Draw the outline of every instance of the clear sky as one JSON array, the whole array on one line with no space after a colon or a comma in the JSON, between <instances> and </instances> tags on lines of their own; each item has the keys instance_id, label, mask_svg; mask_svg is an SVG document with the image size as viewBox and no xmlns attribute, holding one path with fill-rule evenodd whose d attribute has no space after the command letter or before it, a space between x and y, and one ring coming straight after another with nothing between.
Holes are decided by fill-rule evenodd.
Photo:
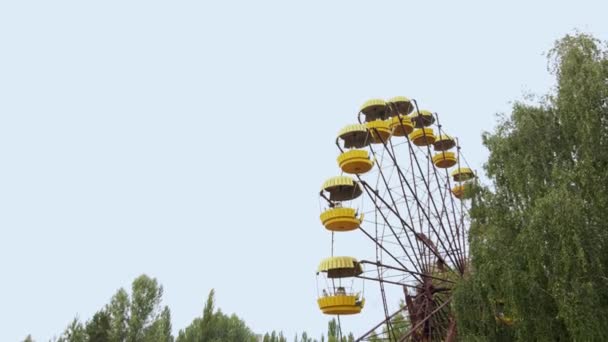
<instances>
[{"instance_id":1,"label":"clear sky","mask_svg":"<svg viewBox=\"0 0 608 342\"><path fill-rule=\"evenodd\" d=\"M423 107L439 112L445 128L459 137L469 163L479 169L487 155L481 144L480 133L493 128L496 112L503 112L526 92L543 93L553 84L544 55L554 40L576 28L608 39L607 6L601 1L438 2L434 1L113 1L0 1L0 274L0 341L16 341L29 333L42 342L61 332L76 314L85 320L109 301L114 292L143 272L158 279L165 287L164 303L171 307L175 333L200 314L209 289L216 288L218 305L226 312L239 314L257 333L279 328L291 336L302 329L318 336L328 321L316 308L315 271L318 261L329 253L329 236L319 223L318 189L325 178L337 174L335 135L342 126L354 122L356 110L367 98L403 95L416 98ZM373 299L360 317L342 319L345 329L361 332L378 318L381 310Z\"/></svg>"}]
</instances>

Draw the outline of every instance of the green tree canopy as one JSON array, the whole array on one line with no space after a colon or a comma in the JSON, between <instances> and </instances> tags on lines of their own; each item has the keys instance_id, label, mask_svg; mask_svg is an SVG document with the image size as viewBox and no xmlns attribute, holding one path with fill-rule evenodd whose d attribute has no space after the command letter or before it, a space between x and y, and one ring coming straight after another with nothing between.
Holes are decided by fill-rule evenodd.
<instances>
[{"instance_id":1,"label":"green tree canopy","mask_svg":"<svg viewBox=\"0 0 608 342\"><path fill-rule=\"evenodd\" d=\"M494 132L484 134L483 140L490 153L485 169L492 185L480 191L473 204L470 238L472 261L471 273L455 292L455 307L458 317L460 337L468 340L569 341L603 341L608 339L608 164L608 60L602 43L583 33L559 40L549 55L551 69L558 82L554 92L535 103L515 103L511 114L502 117Z\"/></svg>"},{"instance_id":2,"label":"green tree canopy","mask_svg":"<svg viewBox=\"0 0 608 342\"><path fill-rule=\"evenodd\" d=\"M131 298L124 289L119 289L106 306L95 314L90 320L83 324L75 318L56 341L60 342L172 342L173 338L171 334L171 318L169 308L165 307L161 310L160 306L163 291L157 280L143 275L134 280L132 284Z\"/></svg>"},{"instance_id":3,"label":"green tree canopy","mask_svg":"<svg viewBox=\"0 0 608 342\"><path fill-rule=\"evenodd\" d=\"M179 332L176 342L218 342L222 341L231 342L238 342L257 341L256 335L246 326L244 322L235 315L228 316L222 313L221 310L215 310L214 290L211 291L205 304L202 317L197 318L187 327Z\"/></svg>"},{"instance_id":4,"label":"green tree canopy","mask_svg":"<svg viewBox=\"0 0 608 342\"><path fill-rule=\"evenodd\" d=\"M143 275L133 281L130 294L125 290L121 288L113 295L109 303L93 315L94 316L83 324L78 318L73 319L61 335L52 341L59 342L173 342L174 338L172 334L171 313L167 306L161 307L163 289L156 279ZM258 338L236 314L226 315L220 310L215 308L215 297L212 289L204 306L202 316L194 319L190 325L179 331L176 341L181 342L248 342L257 342ZM263 341L274 342L287 342L286 338L282 332L273 331L262 336ZM296 341L317 342L303 332L300 339L296 337ZM334 319L330 324L330 329L338 330ZM33 342L33 338L29 334L23 342ZM344 342L354 340L351 333Z\"/></svg>"}]
</instances>

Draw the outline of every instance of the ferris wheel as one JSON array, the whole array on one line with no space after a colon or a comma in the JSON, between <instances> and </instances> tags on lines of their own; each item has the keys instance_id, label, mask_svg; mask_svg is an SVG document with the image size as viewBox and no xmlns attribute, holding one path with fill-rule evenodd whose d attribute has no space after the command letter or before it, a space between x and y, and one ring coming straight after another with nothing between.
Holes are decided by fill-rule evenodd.
<instances>
[{"instance_id":1,"label":"ferris wheel","mask_svg":"<svg viewBox=\"0 0 608 342\"><path fill-rule=\"evenodd\" d=\"M456 341L456 322L450 306L454 286L468 270L468 207L476 179L474 171L468 167L457 138L447 133L441 124L438 114L419 109L415 100L400 96L389 100L373 99L362 104L357 117L359 124L349 125L340 130L336 139L339 155L337 159L341 174L325 181L320 192L321 213L320 218L323 225L331 234L331 249L329 257L320 262L317 272L319 293L317 303L323 314L335 315L350 315L362 313L365 303L365 282L375 282L383 306L366 310L382 310L382 320L368 329L357 341L375 340L394 341ZM334 255L334 245L342 234L353 234L360 232L371 245L372 257L364 255L358 257ZM402 302L395 312L393 305Z\"/></svg>"}]
</instances>

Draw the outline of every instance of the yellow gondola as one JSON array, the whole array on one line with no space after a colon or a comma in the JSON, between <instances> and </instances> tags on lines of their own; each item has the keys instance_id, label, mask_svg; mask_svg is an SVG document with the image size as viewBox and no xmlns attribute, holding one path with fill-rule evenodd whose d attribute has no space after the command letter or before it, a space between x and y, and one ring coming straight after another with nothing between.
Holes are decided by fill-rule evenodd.
<instances>
[{"instance_id":1,"label":"yellow gondola","mask_svg":"<svg viewBox=\"0 0 608 342\"><path fill-rule=\"evenodd\" d=\"M410 116L415 128L420 128L427 127L434 123L435 119L431 111L425 110L420 110L420 111L412 113Z\"/></svg>"},{"instance_id":2,"label":"yellow gondola","mask_svg":"<svg viewBox=\"0 0 608 342\"><path fill-rule=\"evenodd\" d=\"M455 139L445 134L441 134L434 143L434 147L435 151L446 151L456 146L456 142Z\"/></svg>"},{"instance_id":3,"label":"yellow gondola","mask_svg":"<svg viewBox=\"0 0 608 342\"><path fill-rule=\"evenodd\" d=\"M365 125L361 124L356 124L345 126L338 134L338 138L342 139L344 144L344 148L362 148L368 146L371 142L370 135Z\"/></svg>"},{"instance_id":4,"label":"yellow gondola","mask_svg":"<svg viewBox=\"0 0 608 342\"><path fill-rule=\"evenodd\" d=\"M324 314L335 315L347 315L356 314L360 313L363 307L364 307L365 299L361 298L356 294L333 294L318 298L317 302L319 307Z\"/></svg>"},{"instance_id":5,"label":"yellow gondola","mask_svg":"<svg viewBox=\"0 0 608 342\"><path fill-rule=\"evenodd\" d=\"M411 121L411 117L402 115L396 115L398 116L393 116L390 120L389 128L394 136L406 136L410 134L414 129L413 123Z\"/></svg>"},{"instance_id":6,"label":"yellow gondola","mask_svg":"<svg viewBox=\"0 0 608 342\"><path fill-rule=\"evenodd\" d=\"M448 168L453 166L457 164L457 160L456 156L454 152L439 152L432 157L432 161L435 166L439 168Z\"/></svg>"},{"instance_id":7,"label":"yellow gondola","mask_svg":"<svg viewBox=\"0 0 608 342\"><path fill-rule=\"evenodd\" d=\"M327 278L333 279L338 278L355 277L363 273L362 265L355 258L347 256L339 256L337 257L330 257L322 260L318 267L317 272L323 272L327 274Z\"/></svg>"},{"instance_id":8,"label":"yellow gondola","mask_svg":"<svg viewBox=\"0 0 608 342\"><path fill-rule=\"evenodd\" d=\"M360 108L360 112L364 114L366 123L380 119L382 120L386 119L387 110L385 101L381 99L372 99L365 102Z\"/></svg>"},{"instance_id":9,"label":"yellow gondola","mask_svg":"<svg viewBox=\"0 0 608 342\"><path fill-rule=\"evenodd\" d=\"M451 191L455 198L461 199L463 198L465 191L465 186L463 185L458 185L451 189Z\"/></svg>"},{"instance_id":10,"label":"yellow gondola","mask_svg":"<svg viewBox=\"0 0 608 342\"><path fill-rule=\"evenodd\" d=\"M396 110L397 108L397 113L400 115L406 115L410 114L413 110L414 106L411 100L408 98L404 96L397 96L388 100L389 104L391 104Z\"/></svg>"},{"instance_id":11,"label":"yellow gondola","mask_svg":"<svg viewBox=\"0 0 608 342\"><path fill-rule=\"evenodd\" d=\"M461 182L469 180L474 178L475 176L474 172L469 168L463 167L462 167L455 170L451 173L451 175L456 182Z\"/></svg>"},{"instance_id":12,"label":"yellow gondola","mask_svg":"<svg viewBox=\"0 0 608 342\"><path fill-rule=\"evenodd\" d=\"M358 182L347 176L337 176L329 179L324 183L322 187L322 191L326 191L329 195L329 200L334 201L346 201L354 199L358 197L362 194L362 190Z\"/></svg>"},{"instance_id":13,"label":"yellow gondola","mask_svg":"<svg viewBox=\"0 0 608 342\"><path fill-rule=\"evenodd\" d=\"M409 136L410 139L415 145L420 146L424 146L432 144L435 140L436 138L435 136L432 128L421 128L413 131Z\"/></svg>"},{"instance_id":14,"label":"yellow gondola","mask_svg":"<svg viewBox=\"0 0 608 342\"><path fill-rule=\"evenodd\" d=\"M371 170L374 164L374 162L370 159L368 150L350 150L345 152L344 152L338 156L337 161L339 166L343 172L351 174L362 174L367 172Z\"/></svg>"},{"instance_id":15,"label":"yellow gondola","mask_svg":"<svg viewBox=\"0 0 608 342\"><path fill-rule=\"evenodd\" d=\"M462 199L470 198L471 196L469 188L470 189L472 185L471 183L463 183L457 185L451 189L451 191L455 198Z\"/></svg>"},{"instance_id":16,"label":"yellow gondola","mask_svg":"<svg viewBox=\"0 0 608 342\"><path fill-rule=\"evenodd\" d=\"M382 143L386 143L390 137L392 132L389 126L389 122L386 120L375 120L377 121L366 122L366 126L370 134L371 142L375 144Z\"/></svg>"},{"instance_id":17,"label":"yellow gondola","mask_svg":"<svg viewBox=\"0 0 608 342\"><path fill-rule=\"evenodd\" d=\"M343 315L356 314L360 313L364 305L365 300L361 297L359 293L347 293L345 288L340 285L332 289L332 294L323 289L323 295L317 300L319 307L323 313L334 315ZM362 265L354 258L345 256L327 258L321 261L317 270L317 275L323 272L328 279L355 277L363 273Z\"/></svg>"},{"instance_id":18,"label":"yellow gondola","mask_svg":"<svg viewBox=\"0 0 608 342\"><path fill-rule=\"evenodd\" d=\"M363 221L364 215L357 215L357 211L355 209L346 207L336 207L325 210L320 216L321 221L324 226L327 230L339 232L350 231L357 229Z\"/></svg>"}]
</instances>

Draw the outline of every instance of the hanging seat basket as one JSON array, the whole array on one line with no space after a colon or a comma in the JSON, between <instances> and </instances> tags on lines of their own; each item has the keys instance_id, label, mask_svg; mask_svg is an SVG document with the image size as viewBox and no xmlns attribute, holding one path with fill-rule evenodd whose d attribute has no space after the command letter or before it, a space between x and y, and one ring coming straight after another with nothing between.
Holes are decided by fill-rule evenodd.
<instances>
[{"instance_id":1,"label":"hanging seat basket","mask_svg":"<svg viewBox=\"0 0 608 342\"><path fill-rule=\"evenodd\" d=\"M472 197L472 195L470 192L470 190L472 186L472 184L468 183L464 183L454 186L451 191L454 196L455 197L462 200L463 199L467 199Z\"/></svg>"},{"instance_id":2,"label":"hanging seat basket","mask_svg":"<svg viewBox=\"0 0 608 342\"><path fill-rule=\"evenodd\" d=\"M367 101L361 106L360 111L365 117L365 121L368 122L374 121L379 119L382 120L386 119L387 110L385 101L381 99L372 99Z\"/></svg>"},{"instance_id":3,"label":"hanging seat basket","mask_svg":"<svg viewBox=\"0 0 608 342\"><path fill-rule=\"evenodd\" d=\"M435 136L432 128L421 128L413 131L409 136L410 139L415 145L420 146L426 146L431 144L435 142L436 137Z\"/></svg>"},{"instance_id":4,"label":"hanging seat basket","mask_svg":"<svg viewBox=\"0 0 608 342\"><path fill-rule=\"evenodd\" d=\"M456 142L455 139L445 134L441 134L436 140L433 145L434 145L434 150L437 151L446 151L456 146Z\"/></svg>"},{"instance_id":5,"label":"hanging seat basket","mask_svg":"<svg viewBox=\"0 0 608 342\"><path fill-rule=\"evenodd\" d=\"M357 216L356 210L352 208L341 207L339 208L331 208L323 212L320 216L322 223L327 230L339 232L350 231L358 229L364 218L363 214Z\"/></svg>"},{"instance_id":6,"label":"hanging seat basket","mask_svg":"<svg viewBox=\"0 0 608 342\"><path fill-rule=\"evenodd\" d=\"M362 174L367 172L371 170L374 164L374 162L370 159L368 150L351 150L343 153L338 156L337 161L339 166L343 172L351 174Z\"/></svg>"},{"instance_id":7,"label":"hanging seat basket","mask_svg":"<svg viewBox=\"0 0 608 342\"><path fill-rule=\"evenodd\" d=\"M414 107L412 101L408 98L404 96L397 96L388 100L389 103L395 108L396 108L399 115L407 115L411 113L413 111Z\"/></svg>"},{"instance_id":8,"label":"hanging seat basket","mask_svg":"<svg viewBox=\"0 0 608 342\"><path fill-rule=\"evenodd\" d=\"M318 267L317 272L323 272L327 273L327 278L333 279L340 278L355 277L363 273L362 265L355 258L347 256L339 256L337 257L330 257L322 260Z\"/></svg>"},{"instance_id":9,"label":"hanging seat basket","mask_svg":"<svg viewBox=\"0 0 608 342\"><path fill-rule=\"evenodd\" d=\"M370 134L372 144L379 144L384 142L386 143L390 137L392 132L391 131L388 120L375 120L377 121L366 122L366 126Z\"/></svg>"},{"instance_id":10,"label":"hanging seat basket","mask_svg":"<svg viewBox=\"0 0 608 342\"><path fill-rule=\"evenodd\" d=\"M364 124L356 124L352 125L349 125L340 130L338 134L338 138L343 140L345 148L362 148L368 146L371 142L370 134Z\"/></svg>"},{"instance_id":11,"label":"hanging seat basket","mask_svg":"<svg viewBox=\"0 0 608 342\"><path fill-rule=\"evenodd\" d=\"M326 191L329 195L329 200L334 201L345 201L352 200L358 197L362 194L362 190L358 182L354 181L351 177L345 176L337 176L329 179L324 183L322 187L322 191Z\"/></svg>"},{"instance_id":12,"label":"hanging seat basket","mask_svg":"<svg viewBox=\"0 0 608 342\"><path fill-rule=\"evenodd\" d=\"M456 182L461 182L469 180L474 178L475 176L474 172L469 168L463 167L462 167L455 170L451 173L451 175Z\"/></svg>"},{"instance_id":13,"label":"hanging seat basket","mask_svg":"<svg viewBox=\"0 0 608 342\"><path fill-rule=\"evenodd\" d=\"M337 295L323 296L317 300L319 307L324 314L333 315L347 315L356 314L360 313L364 305L365 301L364 299L359 299L359 296L350 294L343 295L338 293Z\"/></svg>"},{"instance_id":14,"label":"hanging seat basket","mask_svg":"<svg viewBox=\"0 0 608 342\"><path fill-rule=\"evenodd\" d=\"M453 166L457 164L457 160L456 156L454 152L441 152L436 154L435 154L432 159L434 165L439 168L448 168Z\"/></svg>"},{"instance_id":15,"label":"hanging seat basket","mask_svg":"<svg viewBox=\"0 0 608 342\"><path fill-rule=\"evenodd\" d=\"M414 128L413 124L409 116L397 115L399 116L393 116L390 120L389 128L392 132L392 135L397 136L406 136L413 132Z\"/></svg>"},{"instance_id":16,"label":"hanging seat basket","mask_svg":"<svg viewBox=\"0 0 608 342\"><path fill-rule=\"evenodd\" d=\"M410 116L415 128L420 128L427 127L433 124L435 120L434 116L433 116L432 112L431 112L427 110L420 110L419 112L415 112L410 115Z\"/></svg>"}]
</instances>

